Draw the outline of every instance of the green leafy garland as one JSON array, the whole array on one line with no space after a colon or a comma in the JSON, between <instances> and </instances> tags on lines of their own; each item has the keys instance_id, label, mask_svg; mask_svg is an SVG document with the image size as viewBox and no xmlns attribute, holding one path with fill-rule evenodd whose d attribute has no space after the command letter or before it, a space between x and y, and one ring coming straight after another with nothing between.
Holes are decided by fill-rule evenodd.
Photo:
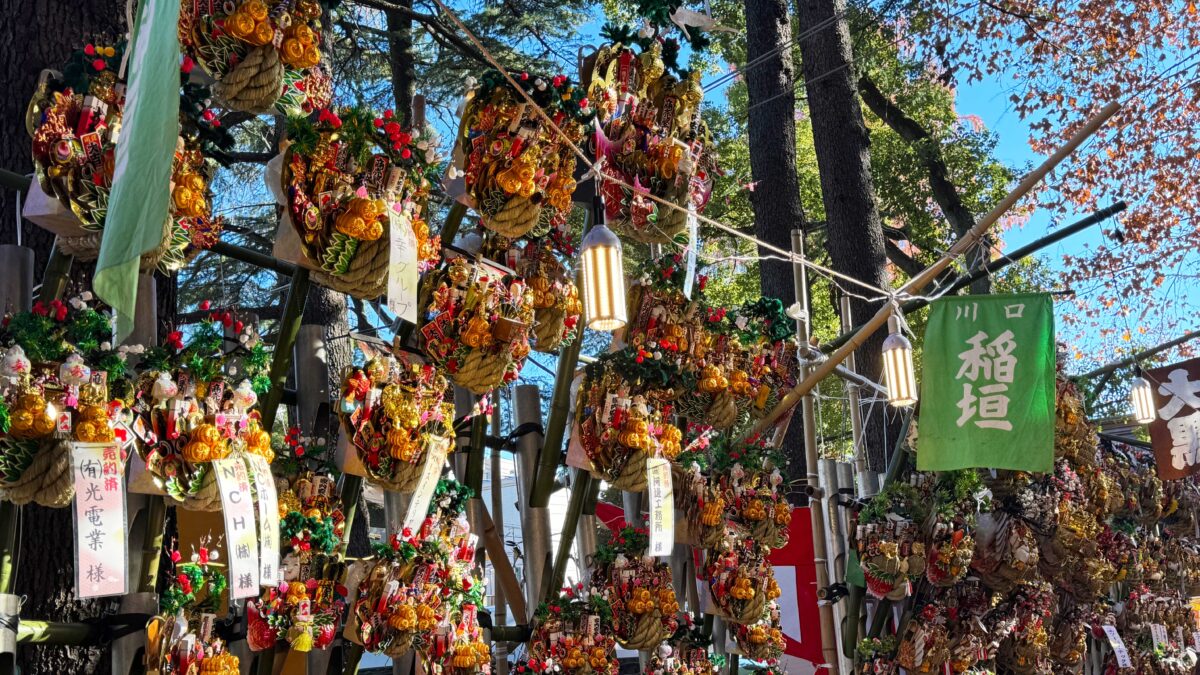
<instances>
[{"instance_id":1,"label":"green leafy garland","mask_svg":"<svg viewBox=\"0 0 1200 675\"><path fill-rule=\"evenodd\" d=\"M761 470L769 468L778 468L782 470L786 466L787 458L780 448L770 447L762 443L735 442L726 435L722 434L717 436L711 441L709 454L711 469L718 474L727 473L736 463L751 470Z\"/></svg>"},{"instance_id":2,"label":"green leafy garland","mask_svg":"<svg viewBox=\"0 0 1200 675\"><path fill-rule=\"evenodd\" d=\"M224 352L225 336L220 323L207 319L199 324L186 344L182 344L182 335L178 330L168 337L168 344L147 348L141 360L142 371L164 371L183 370L197 381L210 382L218 378L232 360L241 365L237 370L241 378L249 380L254 391L261 395L270 389L269 373L271 353L261 340L249 348L241 345L229 353Z\"/></svg>"},{"instance_id":3,"label":"green leafy garland","mask_svg":"<svg viewBox=\"0 0 1200 675\"><path fill-rule=\"evenodd\" d=\"M163 614L173 616L185 607L193 606L200 611L215 611L220 602L220 597L229 584L225 574L206 564L188 562L177 564L175 568L176 574L175 580L164 592L160 602L160 607ZM197 601L203 591L207 591L203 598Z\"/></svg>"},{"instance_id":4,"label":"green leafy garland","mask_svg":"<svg viewBox=\"0 0 1200 675\"><path fill-rule=\"evenodd\" d=\"M603 354L585 368L585 372L588 377L599 377L609 368L621 374L626 381L635 382L652 387L665 388L675 386L690 386L690 377L681 372L677 364L665 359L646 358L645 353L640 353L638 347L628 346L618 351Z\"/></svg>"},{"instance_id":5,"label":"green leafy garland","mask_svg":"<svg viewBox=\"0 0 1200 675\"><path fill-rule=\"evenodd\" d=\"M598 593L590 593L584 597L579 593L583 590L578 586L576 590L566 589L562 592L548 601L540 603L535 613L535 621L544 622L552 616L569 624L577 624L584 616L595 615L600 618L602 626L611 625L613 620L612 605Z\"/></svg>"},{"instance_id":6,"label":"green leafy garland","mask_svg":"<svg viewBox=\"0 0 1200 675\"><path fill-rule=\"evenodd\" d=\"M332 519L327 517L320 518L307 515L294 511L289 513L282 521L280 525L280 532L282 540L285 544L296 540L303 541L307 540L313 549L319 552L327 554L332 553L337 547L340 542L335 534Z\"/></svg>"},{"instance_id":7,"label":"green leafy garland","mask_svg":"<svg viewBox=\"0 0 1200 675\"><path fill-rule=\"evenodd\" d=\"M601 534L603 539L594 557L599 564L606 565L614 563L618 556L637 557L645 553L649 545L648 529L626 524L616 533L607 531Z\"/></svg>"},{"instance_id":8,"label":"green leafy garland","mask_svg":"<svg viewBox=\"0 0 1200 675\"><path fill-rule=\"evenodd\" d=\"M922 504L921 496L916 487L906 482L898 481L891 483L869 501L859 513L859 523L882 522L891 511L908 517L915 522L921 522L924 518L923 512L927 507Z\"/></svg>"},{"instance_id":9,"label":"green leafy garland","mask_svg":"<svg viewBox=\"0 0 1200 675\"><path fill-rule=\"evenodd\" d=\"M126 364L123 355L113 348L111 324L108 317L90 306L65 304L56 300L48 307L38 302L31 311L14 314L7 317L0 338L5 345L19 345L32 363L60 363L73 353L78 353L92 369L106 372L110 383L126 375Z\"/></svg>"},{"instance_id":10,"label":"green leafy garland","mask_svg":"<svg viewBox=\"0 0 1200 675\"><path fill-rule=\"evenodd\" d=\"M776 298L762 297L757 300L745 303L734 312L725 316L724 322L726 330L738 336L743 342L752 343L765 336L772 343L787 340L795 334L795 322L787 315L782 302Z\"/></svg>"}]
</instances>

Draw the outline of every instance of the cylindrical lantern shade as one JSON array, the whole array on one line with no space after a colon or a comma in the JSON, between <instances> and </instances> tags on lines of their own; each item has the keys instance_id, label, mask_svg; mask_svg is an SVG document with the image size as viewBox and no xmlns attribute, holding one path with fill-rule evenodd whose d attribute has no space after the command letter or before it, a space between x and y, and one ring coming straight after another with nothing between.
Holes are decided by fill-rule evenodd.
<instances>
[{"instance_id":1,"label":"cylindrical lantern shade","mask_svg":"<svg viewBox=\"0 0 1200 675\"><path fill-rule=\"evenodd\" d=\"M912 343L900 333L898 323L894 317L888 321L892 332L884 341L882 349L885 385L887 389L889 403L895 406L910 406L916 403L918 396L913 359Z\"/></svg>"},{"instance_id":2,"label":"cylindrical lantern shade","mask_svg":"<svg viewBox=\"0 0 1200 675\"><path fill-rule=\"evenodd\" d=\"M1132 381L1131 392L1131 397L1134 408L1136 422L1140 424L1148 424L1156 420L1156 414L1152 384L1143 377L1139 376Z\"/></svg>"},{"instance_id":3,"label":"cylindrical lantern shade","mask_svg":"<svg viewBox=\"0 0 1200 675\"><path fill-rule=\"evenodd\" d=\"M603 224L598 224L587 233L583 240L581 250L581 271L583 279L583 293L586 324L591 329L601 331L614 331L624 326L627 320L621 243L617 236Z\"/></svg>"}]
</instances>

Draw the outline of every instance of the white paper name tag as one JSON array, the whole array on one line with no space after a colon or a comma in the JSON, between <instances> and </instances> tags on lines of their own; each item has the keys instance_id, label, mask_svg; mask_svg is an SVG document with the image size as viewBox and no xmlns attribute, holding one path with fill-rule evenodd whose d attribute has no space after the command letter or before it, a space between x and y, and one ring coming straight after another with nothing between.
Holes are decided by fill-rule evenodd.
<instances>
[{"instance_id":1,"label":"white paper name tag","mask_svg":"<svg viewBox=\"0 0 1200 675\"><path fill-rule=\"evenodd\" d=\"M271 474L269 465L264 457L252 454L248 458L251 468L251 473L258 496L257 505L259 524L260 561L260 586L274 586L279 580L280 553L279 548L279 531L280 521L278 513L278 502L274 479Z\"/></svg>"},{"instance_id":2,"label":"white paper name tag","mask_svg":"<svg viewBox=\"0 0 1200 675\"><path fill-rule=\"evenodd\" d=\"M424 521L447 455L448 447L445 443L438 443L428 451L421 476L412 496L401 530L407 529L416 533Z\"/></svg>"},{"instance_id":3,"label":"white paper name tag","mask_svg":"<svg viewBox=\"0 0 1200 675\"><path fill-rule=\"evenodd\" d=\"M417 323L418 295L417 291L419 280L417 241L409 218L393 211L390 220L390 247L388 272L387 307L400 318L413 324Z\"/></svg>"},{"instance_id":4,"label":"white paper name tag","mask_svg":"<svg viewBox=\"0 0 1200 675\"><path fill-rule=\"evenodd\" d=\"M1169 641L1168 632L1166 626L1162 624L1151 624L1150 629L1153 642L1156 647L1164 647L1168 645Z\"/></svg>"},{"instance_id":5,"label":"white paper name tag","mask_svg":"<svg viewBox=\"0 0 1200 675\"><path fill-rule=\"evenodd\" d=\"M76 597L85 598L121 595L127 592L127 571L128 567L126 505L123 466L118 445L101 443L75 443L72 452L73 481L75 490L76 584Z\"/></svg>"},{"instance_id":6,"label":"white paper name tag","mask_svg":"<svg viewBox=\"0 0 1200 675\"><path fill-rule=\"evenodd\" d=\"M1192 637L1193 635L1193 645L1196 650L1200 651L1200 631L1194 631Z\"/></svg>"},{"instance_id":7,"label":"white paper name tag","mask_svg":"<svg viewBox=\"0 0 1200 675\"><path fill-rule=\"evenodd\" d=\"M1109 625L1104 625L1103 630L1114 652L1119 667L1126 668L1132 667L1132 662L1126 647L1115 626Z\"/></svg>"},{"instance_id":8,"label":"white paper name tag","mask_svg":"<svg viewBox=\"0 0 1200 675\"><path fill-rule=\"evenodd\" d=\"M255 520L255 510L251 493L250 480L244 460L240 456L213 461L222 503L226 533L227 554L229 566L230 599L256 597L259 593L259 582L258 541Z\"/></svg>"},{"instance_id":9,"label":"white paper name tag","mask_svg":"<svg viewBox=\"0 0 1200 675\"><path fill-rule=\"evenodd\" d=\"M649 527L649 556L671 556L674 545L674 512L670 462L662 458L655 457L647 460L646 466L648 487L650 520Z\"/></svg>"}]
</instances>

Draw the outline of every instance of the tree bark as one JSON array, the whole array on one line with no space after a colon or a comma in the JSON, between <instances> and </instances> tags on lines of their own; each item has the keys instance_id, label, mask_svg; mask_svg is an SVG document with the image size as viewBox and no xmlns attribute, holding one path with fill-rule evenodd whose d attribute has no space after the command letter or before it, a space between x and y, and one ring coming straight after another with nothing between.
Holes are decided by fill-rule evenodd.
<instances>
[{"instance_id":1,"label":"tree bark","mask_svg":"<svg viewBox=\"0 0 1200 675\"><path fill-rule=\"evenodd\" d=\"M827 224L827 246L833 269L877 288L887 287L885 242L872 179L868 135L857 94L845 0L796 0L800 28L822 26L800 43L806 90ZM882 471L885 467L884 414L865 414L868 463L873 470ZM856 353L856 364L859 372L878 381L881 374L881 348L884 332L877 332ZM863 323L877 311L879 305L854 298L852 303L853 325ZM864 289L857 287L848 290L860 295ZM887 409L876 404L875 411Z\"/></svg>"},{"instance_id":2,"label":"tree bark","mask_svg":"<svg viewBox=\"0 0 1200 675\"><path fill-rule=\"evenodd\" d=\"M91 0L71 2L64 0L41 0L37 2L0 2L0 50L5 56L0 62L0 81L5 83L6 94L0 101L0 167L23 174L32 173L31 139L25 132L25 112L42 68L60 69L72 51L94 40L108 45L122 33L124 12L121 0ZM74 570L71 510L28 506L22 507L18 566L14 593L29 596L22 609L23 617L54 621L75 621L96 616L113 603L109 600L77 602L73 595ZM85 649L39 646L19 648L19 665L24 673L108 673L111 667L106 648ZM52 247L53 236L25 220L14 224L17 194L4 189L0 195L0 243L16 243L19 226L21 243L35 252L35 274L39 279ZM69 293L88 286L92 266L74 265Z\"/></svg>"},{"instance_id":3,"label":"tree bark","mask_svg":"<svg viewBox=\"0 0 1200 675\"><path fill-rule=\"evenodd\" d=\"M791 27L786 0L745 0L746 25L753 28L747 31L747 61L757 64L745 71L749 108L748 131L752 180L756 186L750 197L755 219L756 237L783 250L791 250L791 230L805 226L796 165L794 70L791 48L779 48L791 40ZM792 267L788 262L764 258L778 255L760 246L760 286L763 296L777 298L787 307L796 302ZM794 422L789 429L782 448L789 458L789 477L794 485L806 475L802 427Z\"/></svg>"},{"instance_id":4,"label":"tree bark","mask_svg":"<svg viewBox=\"0 0 1200 675\"><path fill-rule=\"evenodd\" d=\"M410 126L413 122L413 102L416 78L413 55L412 18L401 12L389 10L385 12L388 34L389 58L395 105L395 112L402 126ZM412 10L412 0L397 0L396 4Z\"/></svg>"}]
</instances>

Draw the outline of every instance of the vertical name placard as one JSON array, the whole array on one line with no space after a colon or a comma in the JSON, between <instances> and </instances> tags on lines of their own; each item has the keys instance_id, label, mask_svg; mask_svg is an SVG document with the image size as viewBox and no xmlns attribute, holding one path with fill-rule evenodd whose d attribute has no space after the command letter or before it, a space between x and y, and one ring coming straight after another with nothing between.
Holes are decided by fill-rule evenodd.
<instances>
[{"instance_id":1,"label":"vertical name placard","mask_svg":"<svg viewBox=\"0 0 1200 675\"><path fill-rule=\"evenodd\" d=\"M248 459L251 469L251 474L257 494L257 502L260 551L260 586L273 586L279 582L279 573L280 557L279 546L280 536L279 532L280 526L276 488L268 463L264 457L252 454Z\"/></svg>"},{"instance_id":2,"label":"vertical name placard","mask_svg":"<svg viewBox=\"0 0 1200 675\"><path fill-rule=\"evenodd\" d=\"M238 599L257 596L259 592L259 581L258 542L255 521L255 511L251 492L250 481L245 461L240 457L232 457L212 462L217 478L224 516L229 574L230 599Z\"/></svg>"},{"instance_id":3,"label":"vertical name placard","mask_svg":"<svg viewBox=\"0 0 1200 675\"><path fill-rule=\"evenodd\" d=\"M118 444L114 443L77 443L73 445L72 458L73 483L75 490L75 507L76 595L80 598L85 598L121 595L127 592L127 571L128 567L126 506L123 465Z\"/></svg>"},{"instance_id":4,"label":"vertical name placard","mask_svg":"<svg viewBox=\"0 0 1200 675\"><path fill-rule=\"evenodd\" d=\"M1132 667L1132 662L1125 644L1114 625L1104 625L1102 628L1113 650L1118 666L1122 668L1128 668Z\"/></svg>"},{"instance_id":5,"label":"vertical name placard","mask_svg":"<svg viewBox=\"0 0 1200 675\"><path fill-rule=\"evenodd\" d=\"M664 458L652 457L647 460L646 466L649 502L649 556L671 556L674 545L674 517L673 494L670 462Z\"/></svg>"},{"instance_id":6,"label":"vertical name placard","mask_svg":"<svg viewBox=\"0 0 1200 675\"><path fill-rule=\"evenodd\" d=\"M424 521L444 465L448 450L448 444L443 441L437 441L427 454L421 476L412 496L403 524L402 529L407 529L413 532L417 532Z\"/></svg>"},{"instance_id":7,"label":"vertical name placard","mask_svg":"<svg viewBox=\"0 0 1200 675\"><path fill-rule=\"evenodd\" d=\"M387 292L387 307L399 317L411 323L417 323L418 307L418 290L419 278L417 241L413 231L411 219L405 214L398 214L393 211L390 215L390 244Z\"/></svg>"}]
</instances>

